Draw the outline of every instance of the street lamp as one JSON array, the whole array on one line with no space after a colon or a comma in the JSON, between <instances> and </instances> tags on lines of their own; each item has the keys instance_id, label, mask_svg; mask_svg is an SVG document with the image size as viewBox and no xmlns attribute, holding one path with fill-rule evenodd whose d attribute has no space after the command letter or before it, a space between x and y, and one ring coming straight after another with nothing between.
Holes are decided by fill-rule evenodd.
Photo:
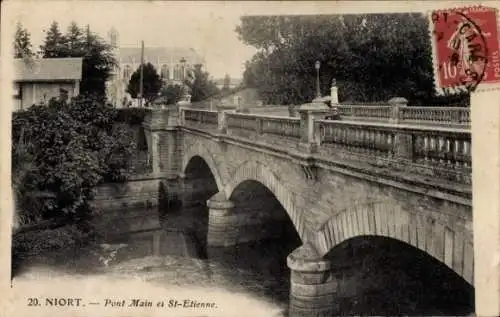
<instances>
[{"instance_id":1,"label":"street lamp","mask_svg":"<svg viewBox=\"0 0 500 317\"><path fill-rule=\"evenodd\" d=\"M315 63L316 75L316 98L320 98L321 97L320 88L319 74L320 66L320 61L316 61Z\"/></svg>"},{"instance_id":2,"label":"street lamp","mask_svg":"<svg viewBox=\"0 0 500 317\"><path fill-rule=\"evenodd\" d=\"M183 56L180 61L181 65L182 73L181 78L184 83L185 77L185 68L186 60Z\"/></svg>"},{"instance_id":3,"label":"street lamp","mask_svg":"<svg viewBox=\"0 0 500 317\"><path fill-rule=\"evenodd\" d=\"M183 56L180 61L182 74L181 73L181 78L182 96L182 100L185 100L186 98L187 93L185 83L185 68L186 60Z\"/></svg>"}]
</instances>

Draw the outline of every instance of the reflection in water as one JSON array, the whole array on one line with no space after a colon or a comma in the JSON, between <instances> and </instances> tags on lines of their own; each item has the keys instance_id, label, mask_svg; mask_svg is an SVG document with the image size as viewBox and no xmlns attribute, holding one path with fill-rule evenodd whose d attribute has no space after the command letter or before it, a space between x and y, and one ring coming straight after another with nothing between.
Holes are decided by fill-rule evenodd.
<instances>
[{"instance_id":1,"label":"reflection in water","mask_svg":"<svg viewBox=\"0 0 500 317\"><path fill-rule=\"evenodd\" d=\"M286 256L297 246L295 241L289 242L286 238L282 239L267 240L242 244L233 247L207 248L206 242L208 217L206 207L195 207L187 209L174 209L161 216L161 229L152 231L129 234L108 242L112 246L121 246L116 254L109 248L108 254L115 257L110 261L114 269L134 268L139 271L156 272L163 276L168 276L167 283L172 284L222 287L233 292L243 292L265 300L272 298L272 302L277 303L283 310L287 310L289 291L290 276L286 263Z\"/></svg>"},{"instance_id":2,"label":"reflection in water","mask_svg":"<svg viewBox=\"0 0 500 317\"><path fill-rule=\"evenodd\" d=\"M182 210L171 210L161 217L162 228L155 230L125 235L92 247L87 250L74 250L57 254L53 258L86 274L94 272L137 278L158 285L178 285L184 287L204 287L222 289L229 294L239 293L279 307L285 313L288 303L290 277L285 258L297 246L285 238L280 241L272 240L243 244L226 248L206 249L207 211L201 207ZM427 256L391 240L378 238L365 238L344 243L332 251L329 256L338 268L339 285L342 290L339 295L343 315L463 315L474 311L473 288L449 272Z\"/></svg>"}]
</instances>

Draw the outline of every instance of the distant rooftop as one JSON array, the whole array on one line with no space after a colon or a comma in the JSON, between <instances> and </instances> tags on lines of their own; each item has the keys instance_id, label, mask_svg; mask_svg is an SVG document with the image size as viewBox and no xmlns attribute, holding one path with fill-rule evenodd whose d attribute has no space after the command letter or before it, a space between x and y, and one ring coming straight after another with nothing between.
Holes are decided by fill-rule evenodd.
<instances>
[{"instance_id":1,"label":"distant rooftop","mask_svg":"<svg viewBox=\"0 0 500 317\"><path fill-rule=\"evenodd\" d=\"M191 65L200 64L205 64L204 60L193 48L175 47L144 47L144 55L145 61L153 63L159 62L174 63L178 63L182 58L186 58L186 63ZM141 48L139 47L124 46L119 48L119 57L122 63L139 63L141 56Z\"/></svg>"},{"instance_id":2,"label":"distant rooftop","mask_svg":"<svg viewBox=\"0 0 500 317\"><path fill-rule=\"evenodd\" d=\"M241 84L243 80L239 78L230 78L230 84L233 85L237 86ZM224 85L225 78L217 78L213 80L215 84L220 85Z\"/></svg>"},{"instance_id":3,"label":"distant rooftop","mask_svg":"<svg viewBox=\"0 0 500 317\"><path fill-rule=\"evenodd\" d=\"M82 76L82 68L83 58L48 58L44 59L34 60L31 64L22 59L14 59L14 81L43 81L66 80L81 80Z\"/></svg>"}]
</instances>

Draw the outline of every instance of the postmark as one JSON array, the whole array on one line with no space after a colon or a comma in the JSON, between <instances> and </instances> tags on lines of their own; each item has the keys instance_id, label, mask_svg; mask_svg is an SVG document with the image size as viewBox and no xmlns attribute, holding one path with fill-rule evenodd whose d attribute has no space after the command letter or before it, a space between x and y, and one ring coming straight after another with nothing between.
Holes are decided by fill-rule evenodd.
<instances>
[{"instance_id":1,"label":"postmark","mask_svg":"<svg viewBox=\"0 0 500 317\"><path fill-rule=\"evenodd\" d=\"M430 11L429 18L433 56L434 78L437 93L443 95L474 91L481 88L492 87L500 87L500 65L498 21L497 9L480 6L456 8Z\"/></svg>"}]
</instances>

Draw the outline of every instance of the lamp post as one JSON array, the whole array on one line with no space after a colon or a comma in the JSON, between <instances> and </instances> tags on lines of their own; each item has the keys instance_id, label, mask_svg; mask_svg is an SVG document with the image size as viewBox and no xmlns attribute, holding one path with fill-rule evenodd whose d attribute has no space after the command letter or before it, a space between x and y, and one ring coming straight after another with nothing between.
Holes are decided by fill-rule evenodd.
<instances>
[{"instance_id":1,"label":"lamp post","mask_svg":"<svg viewBox=\"0 0 500 317\"><path fill-rule=\"evenodd\" d=\"M321 97L320 86L319 75L320 65L320 61L316 61L315 63L316 75L316 98L320 98Z\"/></svg>"},{"instance_id":2,"label":"lamp post","mask_svg":"<svg viewBox=\"0 0 500 317\"><path fill-rule=\"evenodd\" d=\"M182 72L181 79L183 83L185 79L185 68L186 60L183 56L180 61Z\"/></svg>"},{"instance_id":3,"label":"lamp post","mask_svg":"<svg viewBox=\"0 0 500 317\"><path fill-rule=\"evenodd\" d=\"M183 101L186 97L186 93L185 80L185 68L186 60L183 56L180 61L182 74L181 73L181 78L182 84L181 84L183 96L182 97Z\"/></svg>"}]
</instances>

